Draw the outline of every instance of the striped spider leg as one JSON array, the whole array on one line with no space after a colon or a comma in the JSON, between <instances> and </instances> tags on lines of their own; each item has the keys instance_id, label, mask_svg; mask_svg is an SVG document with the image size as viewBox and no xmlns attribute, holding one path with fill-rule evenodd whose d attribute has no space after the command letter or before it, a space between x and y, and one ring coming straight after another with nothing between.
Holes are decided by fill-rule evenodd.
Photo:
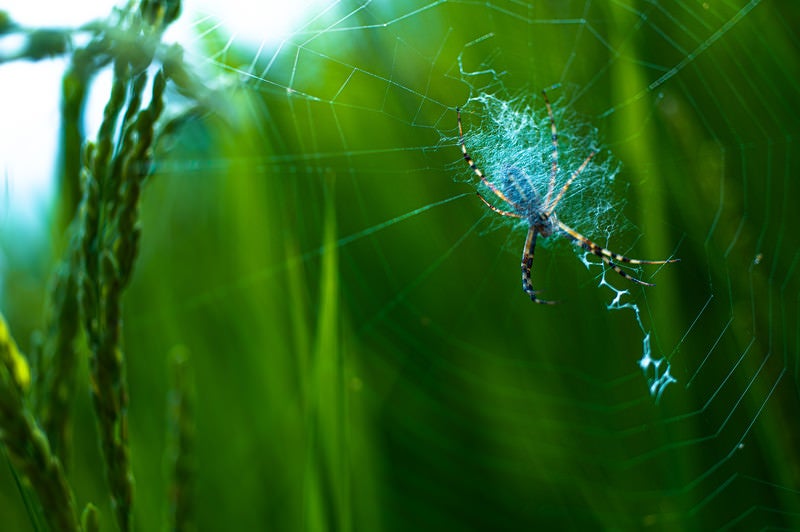
<instances>
[{"instance_id":1,"label":"striped spider leg","mask_svg":"<svg viewBox=\"0 0 800 532\"><path fill-rule=\"evenodd\" d=\"M529 296L532 301L541 304L554 304L555 302L538 298L531 279L531 273L537 236L547 237L555 233L562 233L586 250L598 256L612 269L622 277L636 283L647 286L654 284L637 279L623 270L617 263L632 264L663 264L680 261L675 259L657 261L634 259L615 253L598 245L565 224L559 221L554 211L574 180L579 177L596 153L592 150L581 164L572 174L554 197L558 168L558 137L552 108L545 92L542 92L549 117L552 147L550 179L546 196L543 201L526 172L515 167L506 168L505 180L498 185L487 179L468 152L464 141L460 109L457 108L457 119L460 145L464 160L487 188L511 209L505 210L497 207L488 201L479 193L477 195L491 210L502 216L524 220L529 226L522 254L521 266L523 291Z\"/></svg>"}]
</instances>

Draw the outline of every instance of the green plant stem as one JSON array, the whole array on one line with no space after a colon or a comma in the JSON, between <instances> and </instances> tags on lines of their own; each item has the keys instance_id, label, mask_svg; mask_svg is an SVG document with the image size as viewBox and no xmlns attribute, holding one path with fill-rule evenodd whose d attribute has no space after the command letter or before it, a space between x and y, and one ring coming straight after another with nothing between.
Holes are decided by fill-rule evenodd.
<instances>
[{"instance_id":1,"label":"green plant stem","mask_svg":"<svg viewBox=\"0 0 800 532\"><path fill-rule=\"evenodd\" d=\"M95 410L102 453L104 459L113 508L119 528L124 532L131 529L131 510L133 494L133 477L130 464L127 424L128 394L124 371L124 359L119 344L121 334L120 309L121 287L115 278L111 255L105 241L106 223L104 219L105 199L103 192L107 188L107 175L111 166L116 121L125 101L127 65L117 62L111 96L105 109L96 147L88 145L86 166L84 170L84 185L82 238L82 258L83 274L81 286L81 301L90 354L90 376L93 404Z\"/></svg>"},{"instance_id":2,"label":"green plant stem","mask_svg":"<svg viewBox=\"0 0 800 532\"><path fill-rule=\"evenodd\" d=\"M40 363L37 404L40 422L48 438L53 453L60 458L65 467L69 462L69 449L71 438L71 422L70 405L75 394L76 382L76 374L79 360L80 312L78 297L78 243L76 239L69 246L67 259L58 268L54 276L50 305L46 319L46 338Z\"/></svg>"},{"instance_id":3,"label":"green plant stem","mask_svg":"<svg viewBox=\"0 0 800 532\"><path fill-rule=\"evenodd\" d=\"M25 395L29 382L26 378L27 366L7 328L4 319L0 316L0 391L0 440L6 447L9 458L13 466L31 487L41 506L43 515L51 530L58 531L80 531L74 496L58 457L52 453L46 436L34 420Z\"/></svg>"},{"instance_id":4,"label":"green plant stem","mask_svg":"<svg viewBox=\"0 0 800 532\"><path fill-rule=\"evenodd\" d=\"M195 386L187 349L178 345L170 354L171 387L168 400L168 414L169 422L168 429L167 462L172 476L169 493L169 516L167 530L188 532L196 530L192 493L195 474L194 452L193 452L195 432L194 410L195 406Z\"/></svg>"},{"instance_id":5,"label":"green plant stem","mask_svg":"<svg viewBox=\"0 0 800 532\"><path fill-rule=\"evenodd\" d=\"M120 530L130 530L134 483L130 463L127 421L128 394L122 340L121 297L130 279L139 245L138 209L142 186L150 168L149 155L155 123L163 109L163 93L166 81L160 71L153 80L153 93L149 107L138 112L146 79L143 73L130 77L128 65L117 62L111 97L107 105L97 144L88 146L84 180L82 260L83 265L82 300L84 320L90 352L90 375L92 395L113 506ZM122 111L126 94L129 99L119 139L114 136L117 120Z\"/></svg>"}]
</instances>

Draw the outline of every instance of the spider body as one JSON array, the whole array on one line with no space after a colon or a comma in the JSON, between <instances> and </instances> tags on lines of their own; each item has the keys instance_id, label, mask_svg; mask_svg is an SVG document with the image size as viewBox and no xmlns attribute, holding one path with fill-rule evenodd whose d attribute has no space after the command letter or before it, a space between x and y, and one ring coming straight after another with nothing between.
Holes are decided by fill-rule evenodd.
<instances>
[{"instance_id":1,"label":"spider body","mask_svg":"<svg viewBox=\"0 0 800 532\"><path fill-rule=\"evenodd\" d=\"M457 116L460 145L464 160L485 186L508 207L506 211L487 201L479 192L478 197L492 210L500 215L520 219L528 224L528 232L523 249L521 265L523 289L533 302L544 304L556 303L538 298L537 293L532 284L531 273L537 236L546 237L557 234L565 236L586 250L600 257L610 268L623 277L638 284L649 286L653 285L636 278L622 270L617 263L636 264L662 264L680 261L677 259L656 261L633 259L613 252L598 245L557 219L555 209L572 183L588 165L596 153L592 150L554 196L559 168L558 136L552 109L546 93L542 92L549 118L552 148L550 177L548 189L544 199L536 189L530 176L523 170L515 166L506 167L497 183L489 180L476 164L468 152L464 141L460 112L457 108Z\"/></svg>"},{"instance_id":2,"label":"spider body","mask_svg":"<svg viewBox=\"0 0 800 532\"><path fill-rule=\"evenodd\" d=\"M555 213L546 215L546 206L544 200L535 188L530 177L525 171L514 166L510 166L504 169L504 177L499 188L512 205L520 210L516 213L531 227L535 227L538 233L543 237L549 236L556 232L558 221Z\"/></svg>"}]
</instances>

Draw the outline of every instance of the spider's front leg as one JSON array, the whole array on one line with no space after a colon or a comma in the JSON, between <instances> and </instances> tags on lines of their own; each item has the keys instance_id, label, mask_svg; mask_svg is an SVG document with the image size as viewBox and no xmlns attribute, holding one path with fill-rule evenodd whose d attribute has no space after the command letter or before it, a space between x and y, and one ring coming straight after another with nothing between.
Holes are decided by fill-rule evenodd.
<instances>
[{"instance_id":1,"label":"spider's front leg","mask_svg":"<svg viewBox=\"0 0 800 532\"><path fill-rule=\"evenodd\" d=\"M555 305L556 301L549 301L540 299L536 296L537 292L533 287L531 279L531 273L534 257L535 246L538 230L534 224L529 227L523 251L521 267L522 275L522 288L529 296L534 303Z\"/></svg>"}]
</instances>

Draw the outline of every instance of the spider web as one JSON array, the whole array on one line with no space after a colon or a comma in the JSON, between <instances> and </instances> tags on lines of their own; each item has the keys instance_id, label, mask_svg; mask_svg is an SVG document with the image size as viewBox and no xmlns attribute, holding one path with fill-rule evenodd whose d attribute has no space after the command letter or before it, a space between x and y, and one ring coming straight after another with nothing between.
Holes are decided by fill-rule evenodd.
<instances>
[{"instance_id":1,"label":"spider web","mask_svg":"<svg viewBox=\"0 0 800 532\"><path fill-rule=\"evenodd\" d=\"M346 529L498 529L530 524L587 529L800 529L799 393L800 365L796 226L798 105L798 8L787 3L731 1L701 3L460 1L388 2L337 2L298 23L285 37L252 43L227 30L225 13L195 15L189 59L229 87L217 107L222 120L192 117L173 140L148 193L145 220L173 229L146 238L136 283L161 283L158 295L130 295L130 337L166 337L189 343L201 367L198 372L208 409L232 393L242 411L210 417L199 454L218 464L203 479L209 487L255 452L276 486L299 481L274 434L291 434L295 422L275 414L296 391L287 381L303 381L308 366L330 372L345 398L329 420L318 404L315 438L339 441L338 451L310 461L327 473L301 482L300 494L319 489L328 496L323 516ZM526 229L491 212L476 198L477 180L461 158L454 109L461 106L468 149L488 175L509 165L534 173L535 161L549 161L551 147L532 140L548 121L540 90L547 89L559 129L560 185L594 148L599 158L569 190L557 210L561 220L611 251L643 259L681 258L681 262L629 271L656 287L633 285L563 238L540 239L533 270L534 286L559 306L533 305L520 289L519 258ZM202 522L221 527L233 516L262 523L236 496L200 489L215 504L200 507ZM228 457L217 454L238 419L250 429ZM312 347L333 330L337 342L331 366L320 364L328 347ZM264 489L257 469L243 473L242 489ZM146 372L144 358L130 370L134 397L136 374ZM184 278L188 267L205 279L201 285ZM316 358L292 361L306 351Z\"/></svg>"},{"instance_id":2,"label":"spider web","mask_svg":"<svg viewBox=\"0 0 800 532\"><path fill-rule=\"evenodd\" d=\"M270 237L216 286L176 297L177 306L204 311L228 299L248 301L296 267L305 272L307 301L316 302L325 255L338 256L339 308L353 349L343 364L361 386L353 401L372 412L378 437L371 445L373 455L386 456L372 482L380 487L379 508L390 528L427 524L496 527L503 523L547 523L616 528L800 528L798 444L798 259L791 215L798 164L792 140L798 134L797 9L766 2L665 3L495 2L339 2L302 22L283 40L248 47L226 32L224 15L195 19L206 40L195 59L236 79L256 150L234 162L239 176L203 186L247 190L253 223L278 226L291 235L287 249L269 252ZM476 179L460 158L454 108L461 105L469 150L489 175L511 165L531 173L551 156L550 145L533 140L547 125L540 90L548 89L559 129L560 185L594 147L601 151L587 173L570 188L559 209L560 219L611 250L641 258L681 257L681 263L630 272L658 285L647 289L627 282L563 239L541 240L534 266L534 285L562 303L554 308L532 305L521 291L518 267L524 229L493 214L475 198ZM198 181L192 173L162 179L177 195ZM217 162L200 155L194 162L204 174ZM244 196L230 192L224 212Z\"/></svg>"}]
</instances>

